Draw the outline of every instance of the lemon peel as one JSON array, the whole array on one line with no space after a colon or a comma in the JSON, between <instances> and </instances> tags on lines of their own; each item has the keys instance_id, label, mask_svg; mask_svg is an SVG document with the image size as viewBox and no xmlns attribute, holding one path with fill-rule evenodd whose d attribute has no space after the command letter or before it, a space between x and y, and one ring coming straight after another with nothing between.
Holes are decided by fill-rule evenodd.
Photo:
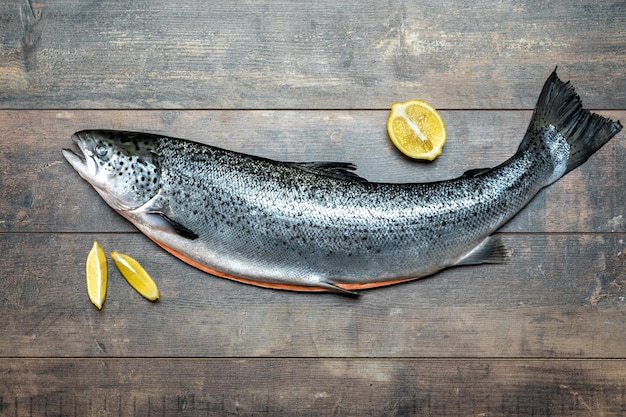
<instances>
[{"instance_id":1,"label":"lemon peel","mask_svg":"<svg viewBox=\"0 0 626 417\"><path fill-rule=\"evenodd\" d=\"M406 155L415 159L434 160L441 154L447 139L447 130L442 116L432 105L422 100L411 100L405 102L393 103L387 124L387 128L390 139L399 150Z\"/></svg>"},{"instance_id":2,"label":"lemon peel","mask_svg":"<svg viewBox=\"0 0 626 417\"><path fill-rule=\"evenodd\" d=\"M131 286L139 293L148 300L153 301L159 299L160 295L159 289L154 281L141 265L136 260L129 256L118 252L119 251L114 251L110 254L120 272Z\"/></svg>"},{"instance_id":3,"label":"lemon peel","mask_svg":"<svg viewBox=\"0 0 626 417\"><path fill-rule=\"evenodd\" d=\"M86 277L87 291L89 298L94 305L100 310L104 304L106 296L108 279L107 262L106 256L104 251L97 241L94 241L94 243L88 254L86 262Z\"/></svg>"}]
</instances>

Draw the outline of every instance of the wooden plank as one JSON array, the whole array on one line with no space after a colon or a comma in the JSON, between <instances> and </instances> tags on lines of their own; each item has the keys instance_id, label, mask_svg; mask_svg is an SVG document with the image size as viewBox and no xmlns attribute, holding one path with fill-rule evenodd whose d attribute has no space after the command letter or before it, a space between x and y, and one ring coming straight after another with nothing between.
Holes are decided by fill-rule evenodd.
<instances>
[{"instance_id":1,"label":"wooden plank","mask_svg":"<svg viewBox=\"0 0 626 417\"><path fill-rule=\"evenodd\" d=\"M478 357L626 358L626 277L625 234L506 234L502 237L513 253L510 264L456 268L423 280L365 292L359 299L331 294L305 294L264 289L209 276L179 261L139 234L5 234L0 234L0 318L0 357L363 357ZM160 286L162 300L153 304L140 297L122 278L109 259L110 280L107 300L102 311L96 310L87 299L84 280L84 261L94 239L98 239L108 253L115 249L133 255L150 271Z\"/></svg>"},{"instance_id":2,"label":"wooden plank","mask_svg":"<svg viewBox=\"0 0 626 417\"><path fill-rule=\"evenodd\" d=\"M555 1L547 3L488 0L465 3L452 0L427 0L416 3L367 1L325 2L293 1L284 3L213 1L210 8L200 1L141 0L130 2L112 0L77 5L75 1L18 0L0 3L0 108L131 108L384 109L392 102L420 96L441 108L532 108L543 81L556 65L577 84L593 108L626 108L625 38L623 32L626 11L621 1Z\"/></svg>"},{"instance_id":3,"label":"wooden plank","mask_svg":"<svg viewBox=\"0 0 626 417\"><path fill-rule=\"evenodd\" d=\"M547 2L425 0L411 5L402 1L288 2L214 2L153 0L84 2L15 0L0 3L0 192L0 416L321 415L626 416L626 238L623 133L583 166L544 191L504 229L503 239L514 255L510 264L452 269L425 280L367 292L358 300L329 294L302 294L260 289L205 275L166 254L107 207L60 156L72 132L90 127L159 132L282 160L336 160L356 162L361 174L373 181L426 181L454 177L467 169L500 164L516 150L544 80L556 64L563 79L571 79L588 106L616 119L626 120L626 38L622 35L626 12L622 1L562 0ZM443 110L451 136L443 156L431 165L410 162L392 147L384 130L389 104L411 98L424 98ZM156 277L164 297L157 304L144 300L125 283L110 261L109 297L102 312L89 304L84 285L84 259L95 238L109 251L116 249L132 254Z\"/></svg>"},{"instance_id":4,"label":"wooden plank","mask_svg":"<svg viewBox=\"0 0 626 417\"><path fill-rule=\"evenodd\" d=\"M72 145L69 137L76 131L88 128L108 128L156 132L196 140L230 149L283 160L335 160L356 162L360 174L372 181L406 182L439 180L454 177L469 169L500 164L513 154L525 132L530 115L528 111L443 111L450 137L442 156L431 164L418 163L405 157L396 150L388 139L385 127L388 111L58 111L0 111L0 136L3 140L0 152L0 232L129 232L135 229L105 205L88 184L80 179L63 158L61 149ZM557 232L626 232L626 195L621 190L621 179L626 177L625 166L626 152L621 133L584 165L544 191L503 230L510 231ZM626 111L604 111L604 115L625 121Z\"/></svg>"},{"instance_id":5,"label":"wooden plank","mask_svg":"<svg viewBox=\"0 0 626 417\"><path fill-rule=\"evenodd\" d=\"M623 416L626 411L626 362L620 361L419 360L364 361L346 360L153 360L131 359L75 360L52 359L48 360L0 360L0 416L54 415L59 416L196 416L219 415L248 416L268 415L275 416L396 416L420 415L431 416Z\"/></svg>"}]
</instances>

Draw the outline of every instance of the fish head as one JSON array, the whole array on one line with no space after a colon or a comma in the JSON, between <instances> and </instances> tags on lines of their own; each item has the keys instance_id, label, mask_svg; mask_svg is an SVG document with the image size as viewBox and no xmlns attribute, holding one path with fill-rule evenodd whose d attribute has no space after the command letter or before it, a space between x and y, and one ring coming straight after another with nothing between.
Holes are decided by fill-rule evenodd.
<instances>
[{"instance_id":1,"label":"fish head","mask_svg":"<svg viewBox=\"0 0 626 417\"><path fill-rule=\"evenodd\" d=\"M154 150L158 136L115 131L91 130L74 133L72 137L73 142L77 145L79 153L67 148L62 151L67 160L83 179L90 183L106 202L110 206L118 211L125 211L132 210L146 203L157 193L160 187L160 178L159 159Z\"/></svg>"}]
</instances>

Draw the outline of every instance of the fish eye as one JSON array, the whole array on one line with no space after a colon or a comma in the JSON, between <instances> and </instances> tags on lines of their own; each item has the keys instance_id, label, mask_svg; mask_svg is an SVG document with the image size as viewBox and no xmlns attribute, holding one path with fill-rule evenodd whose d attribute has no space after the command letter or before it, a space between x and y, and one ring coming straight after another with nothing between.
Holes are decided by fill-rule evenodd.
<instances>
[{"instance_id":1,"label":"fish eye","mask_svg":"<svg viewBox=\"0 0 626 417\"><path fill-rule=\"evenodd\" d=\"M103 144L97 144L94 150L95 152L95 153L98 157L102 157L106 156L108 152L108 148Z\"/></svg>"}]
</instances>

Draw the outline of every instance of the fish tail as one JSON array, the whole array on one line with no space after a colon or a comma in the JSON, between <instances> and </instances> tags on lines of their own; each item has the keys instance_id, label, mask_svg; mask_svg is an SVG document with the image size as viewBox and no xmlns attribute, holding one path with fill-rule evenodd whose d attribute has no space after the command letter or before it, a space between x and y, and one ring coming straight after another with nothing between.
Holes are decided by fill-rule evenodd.
<instances>
[{"instance_id":1,"label":"fish tail","mask_svg":"<svg viewBox=\"0 0 626 417\"><path fill-rule=\"evenodd\" d=\"M562 160L562 167L551 183L582 164L622 129L620 121L614 121L591 112L583 108L581 99L570 82L564 82L559 79L555 69L544 85L533 114L526 136L525 141L540 140L545 140L545 135L549 136L551 131L563 138L569 146ZM554 147L548 151L555 153Z\"/></svg>"}]
</instances>

